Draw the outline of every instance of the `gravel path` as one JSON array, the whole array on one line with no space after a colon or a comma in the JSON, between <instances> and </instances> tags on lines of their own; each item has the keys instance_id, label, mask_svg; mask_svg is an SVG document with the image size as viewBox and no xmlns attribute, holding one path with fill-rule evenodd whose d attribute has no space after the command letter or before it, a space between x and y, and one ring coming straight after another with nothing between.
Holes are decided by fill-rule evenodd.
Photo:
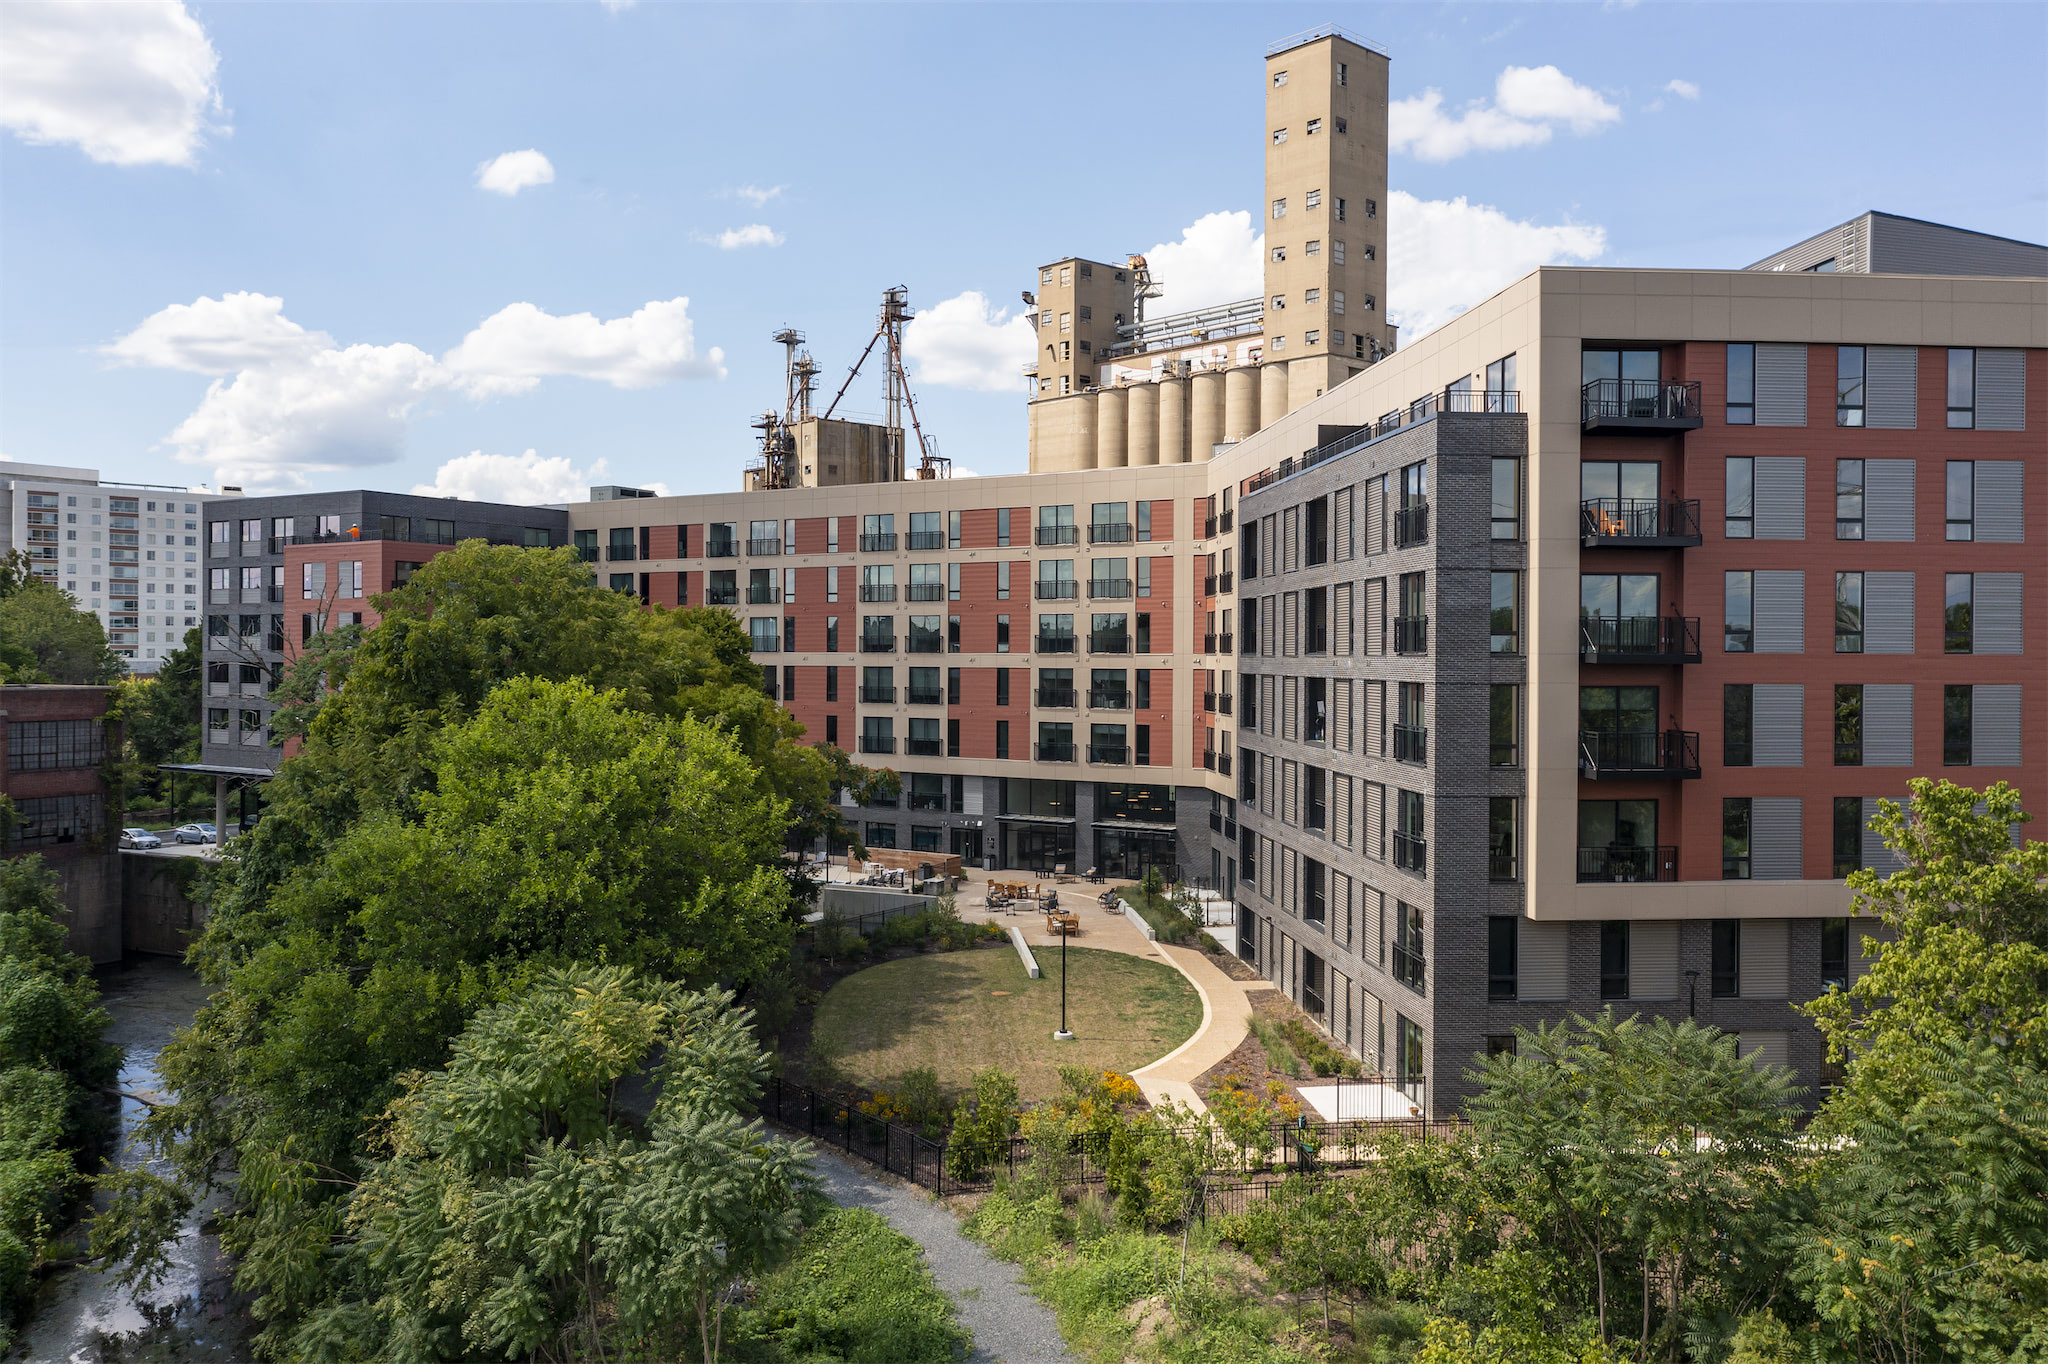
<instances>
[{"instance_id":1,"label":"gravel path","mask_svg":"<svg viewBox=\"0 0 2048 1364\"><path fill-rule=\"evenodd\" d=\"M865 1165L820 1146L814 1166L832 1200L843 1206L868 1208L924 1248L928 1265L939 1287L953 1297L961 1322L973 1332L974 1348L968 1359L978 1364L1074 1364L1061 1339L1052 1311L1029 1295L1015 1266L996 1259L961 1233L952 1214L914 1187L873 1175Z\"/></svg>"}]
</instances>

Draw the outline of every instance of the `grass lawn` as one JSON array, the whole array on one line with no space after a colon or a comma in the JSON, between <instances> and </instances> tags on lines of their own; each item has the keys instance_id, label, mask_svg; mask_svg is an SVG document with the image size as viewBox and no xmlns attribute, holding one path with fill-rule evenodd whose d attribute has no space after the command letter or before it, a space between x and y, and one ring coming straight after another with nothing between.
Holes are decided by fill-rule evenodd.
<instances>
[{"instance_id":1,"label":"grass lawn","mask_svg":"<svg viewBox=\"0 0 2048 1364\"><path fill-rule=\"evenodd\" d=\"M948 1093L965 1093L975 1072L993 1065L1016 1075L1025 1100L1048 1098L1059 1090L1057 1067L1068 1064L1127 1073L1163 1056L1191 1036L1201 1022L1201 1000L1183 976L1165 963L1114 952L1069 947L1068 1022L1075 1041L1054 1042L1061 1015L1060 949L1034 947L1044 978L1030 981L1012 949L940 953L901 959L856 973L835 985L815 1011L814 1037L840 1045L847 1075L866 1087L893 1090L905 1072L931 1067Z\"/></svg>"}]
</instances>

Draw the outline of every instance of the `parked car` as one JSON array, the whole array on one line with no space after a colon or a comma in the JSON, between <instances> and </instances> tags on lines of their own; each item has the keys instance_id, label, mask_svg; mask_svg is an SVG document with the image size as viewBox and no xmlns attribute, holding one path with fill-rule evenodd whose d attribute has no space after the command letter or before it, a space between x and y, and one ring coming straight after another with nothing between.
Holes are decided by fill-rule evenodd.
<instances>
[{"instance_id":1,"label":"parked car","mask_svg":"<svg viewBox=\"0 0 2048 1364\"><path fill-rule=\"evenodd\" d=\"M119 847L123 849L153 849L161 847L162 841L157 834L139 827L123 828L119 841Z\"/></svg>"},{"instance_id":2,"label":"parked car","mask_svg":"<svg viewBox=\"0 0 2048 1364\"><path fill-rule=\"evenodd\" d=\"M173 834L174 841L181 844L214 844L217 840L216 826L208 821L183 825L176 829Z\"/></svg>"}]
</instances>

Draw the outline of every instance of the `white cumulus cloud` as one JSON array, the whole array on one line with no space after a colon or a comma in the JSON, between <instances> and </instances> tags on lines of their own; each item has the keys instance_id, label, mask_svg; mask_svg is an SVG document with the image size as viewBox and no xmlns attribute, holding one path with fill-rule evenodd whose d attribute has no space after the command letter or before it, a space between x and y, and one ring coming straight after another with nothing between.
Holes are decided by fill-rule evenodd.
<instances>
[{"instance_id":1,"label":"white cumulus cloud","mask_svg":"<svg viewBox=\"0 0 2048 1364\"><path fill-rule=\"evenodd\" d=\"M980 291L967 291L918 312L905 329L903 346L907 358L915 367L919 383L987 391L1017 390L1023 382L1022 367L1034 357L1037 337L1030 312L1013 315L1008 309L998 308Z\"/></svg>"},{"instance_id":2,"label":"white cumulus cloud","mask_svg":"<svg viewBox=\"0 0 2048 1364\"><path fill-rule=\"evenodd\" d=\"M1695 100L1699 99L1701 92L1700 86L1694 82L1674 78L1664 87L1666 91L1688 100Z\"/></svg>"},{"instance_id":3,"label":"white cumulus cloud","mask_svg":"<svg viewBox=\"0 0 2048 1364\"><path fill-rule=\"evenodd\" d=\"M691 378L724 378L723 351L716 347L699 357L686 297L646 304L629 316L602 322L591 313L554 317L528 302L513 303L482 322L445 356L447 365L468 392L480 396L514 393L533 388L543 376L570 375L598 380L622 389L641 388Z\"/></svg>"},{"instance_id":4,"label":"white cumulus cloud","mask_svg":"<svg viewBox=\"0 0 2048 1364\"><path fill-rule=\"evenodd\" d=\"M1547 143L1558 124L1583 137L1621 120L1620 109L1595 91L1568 78L1554 64L1535 68L1508 66L1497 79L1493 103L1477 99L1454 113L1446 110L1442 93L1434 88L1389 104L1389 150L1410 153L1425 161L1446 162L1474 151L1499 150Z\"/></svg>"},{"instance_id":5,"label":"white cumulus cloud","mask_svg":"<svg viewBox=\"0 0 2048 1364\"><path fill-rule=\"evenodd\" d=\"M1402 344L1429 331L1518 278L1543 265L1596 259L1606 250L1606 235L1602 226L1573 224L1547 225L1511 218L1492 206L1471 203L1463 196L1450 200L1423 200L1397 189L1389 193L1387 258L1389 318L1402 326Z\"/></svg>"},{"instance_id":6,"label":"white cumulus cloud","mask_svg":"<svg viewBox=\"0 0 2048 1364\"><path fill-rule=\"evenodd\" d=\"M1252 215L1246 211L1208 213L1184 229L1178 241L1155 244L1145 255L1151 274L1160 286L1160 297L1147 302L1148 315L1158 317L1263 295L1264 233L1254 231Z\"/></svg>"},{"instance_id":7,"label":"white cumulus cloud","mask_svg":"<svg viewBox=\"0 0 2048 1364\"><path fill-rule=\"evenodd\" d=\"M711 240L722 250L733 250L756 246L779 246L785 239L784 235L763 224L751 224L746 226L724 230Z\"/></svg>"},{"instance_id":8,"label":"white cumulus cloud","mask_svg":"<svg viewBox=\"0 0 2048 1364\"><path fill-rule=\"evenodd\" d=\"M524 189L551 183L555 180L555 170L547 157L536 149L529 148L505 153L479 164L474 174L478 189L510 197Z\"/></svg>"},{"instance_id":9,"label":"white cumulus cloud","mask_svg":"<svg viewBox=\"0 0 2048 1364\"><path fill-rule=\"evenodd\" d=\"M316 474L388 464L402 456L410 417L438 394L477 398L522 392L551 376L582 377L629 389L688 379L724 378L723 353L718 347L698 355L686 298L648 303L629 316L604 322L588 313L557 318L528 303L514 303L483 321L442 358L408 343L339 345L327 332L307 330L284 315L282 299L253 293L234 293L164 308L102 349L116 363L215 375L196 409L165 438L182 462L212 465L219 480L260 492L311 487Z\"/></svg>"},{"instance_id":10,"label":"white cumulus cloud","mask_svg":"<svg viewBox=\"0 0 2048 1364\"><path fill-rule=\"evenodd\" d=\"M782 195L787 186L780 184L765 187L752 184L748 184L721 191L718 197L744 200L759 208Z\"/></svg>"},{"instance_id":11,"label":"white cumulus cloud","mask_svg":"<svg viewBox=\"0 0 2048 1364\"><path fill-rule=\"evenodd\" d=\"M431 483L415 484L411 491L416 495L513 504L555 504L584 500L591 484L602 480L607 471L607 461L599 458L586 469L574 466L566 456L540 457L533 448L520 455L493 454L477 451L451 459L439 466Z\"/></svg>"},{"instance_id":12,"label":"white cumulus cloud","mask_svg":"<svg viewBox=\"0 0 2048 1364\"><path fill-rule=\"evenodd\" d=\"M229 131L209 121L222 107L216 79L219 57L202 27L179 0L132 0L126 3L80 0L52 3L12 0L5 7L4 37L0 37L0 123L31 144L75 144L92 160L113 165L192 165L207 133Z\"/></svg>"}]
</instances>

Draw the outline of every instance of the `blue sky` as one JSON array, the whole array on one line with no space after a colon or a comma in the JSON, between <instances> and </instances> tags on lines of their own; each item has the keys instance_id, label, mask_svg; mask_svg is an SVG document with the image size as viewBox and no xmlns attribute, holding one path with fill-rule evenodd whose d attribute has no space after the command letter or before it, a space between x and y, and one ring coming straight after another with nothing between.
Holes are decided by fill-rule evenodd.
<instances>
[{"instance_id":1,"label":"blue sky","mask_svg":"<svg viewBox=\"0 0 2048 1364\"><path fill-rule=\"evenodd\" d=\"M1251 257L1252 210L1260 197L1262 54L1272 40L1330 21L1387 46L1406 140L1391 158L1389 311L1413 333L1548 258L1611 265L1736 267L1870 207L2038 241L2048 239L2048 7L2036 5L1021 5L189 4L5 6L0 17L0 411L0 455L154 482L237 481L257 489L433 486L474 495L563 496L589 478L704 492L733 488L752 444L747 419L780 397L779 326L804 328L830 393L865 341L882 287L907 283L914 307L938 309L915 340L925 424L960 468L988 474L1022 470L1024 417L1011 322L1038 263L1073 253L1107 258L1170 243L1167 309L1230 294ZM485 163L533 148L553 177L503 194L478 185ZM863 376L847 405L877 409L879 383ZM721 247L719 235L750 228L757 244Z\"/></svg>"}]
</instances>

